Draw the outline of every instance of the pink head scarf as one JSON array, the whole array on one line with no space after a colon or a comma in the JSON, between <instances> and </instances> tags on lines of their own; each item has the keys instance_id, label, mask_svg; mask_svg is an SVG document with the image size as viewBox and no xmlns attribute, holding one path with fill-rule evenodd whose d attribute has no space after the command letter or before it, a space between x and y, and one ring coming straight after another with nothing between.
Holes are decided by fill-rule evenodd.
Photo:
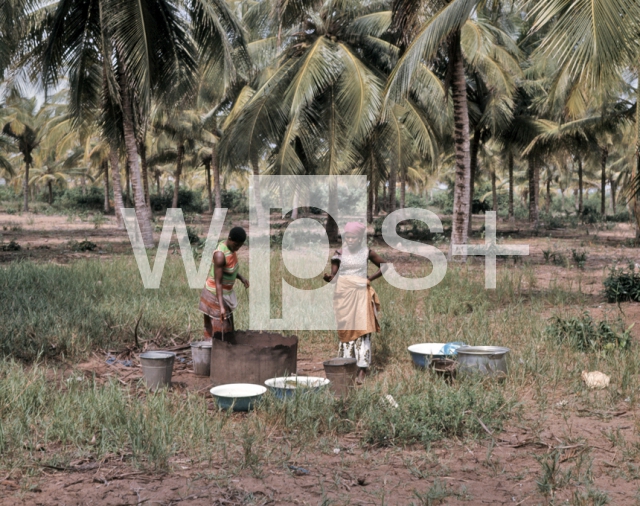
<instances>
[{"instance_id":1,"label":"pink head scarf","mask_svg":"<svg viewBox=\"0 0 640 506\"><path fill-rule=\"evenodd\" d=\"M348 222L344 227L344 232L347 233L353 233L358 235L362 235L366 232L366 227L362 224L358 222Z\"/></svg>"}]
</instances>

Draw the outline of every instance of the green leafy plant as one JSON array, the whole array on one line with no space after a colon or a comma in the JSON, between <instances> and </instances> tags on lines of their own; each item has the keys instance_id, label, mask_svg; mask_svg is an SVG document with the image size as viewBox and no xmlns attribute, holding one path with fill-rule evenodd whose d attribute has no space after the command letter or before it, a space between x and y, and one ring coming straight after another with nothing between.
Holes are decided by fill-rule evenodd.
<instances>
[{"instance_id":1,"label":"green leafy plant","mask_svg":"<svg viewBox=\"0 0 640 506\"><path fill-rule=\"evenodd\" d=\"M21 247L15 240L11 240L10 242L6 244L2 244L1 249L6 252L13 251L20 251Z\"/></svg>"},{"instance_id":2,"label":"green leafy plant","mask_svg":"<svg viewBox=\"0 0 640 506\"><path fill-rule=\"evenodd\" d=\"M189 240L190 244L196 244L200 242L199 231L195 228L196 227L186 226L187 233Z\"/></svg>"},{"instance_id":3,"label":"green leafy plant","mask_svg":"<svg viewBox=\"0 0 640 506\"><path fill-rule=\"evenodd\" d=\"M624 323L620 318L613 323L606 320L595 322L586 310L580 317L563 318L556 315L551 318L545 332L549 337L553 338L559 343L568 343L574 348L580 351L609 351L615 349L628 349L631 344L631 337L630 332L633 325L625 330Z\"/></svg>"},{"instance_id":4,"label":"green leafy plant","mask_svg":"<svg viewBox=\"0 0 640 506\"><path fill-rule=\"evenodd\" d=\"M74 241L69 241L69 246L72 251L77 252L95 251L97 249L97 245L90 241L86 239L80 242Z\"/></svg>"},{"instance_id":5,"label":"green leafy plant","mask_svg":"<svg viewBox=\"0 0 640 506\"><path fill-rule=\"evenodd\" d=\"M613 267L604 281L604 294L608 302L622 302L629 301L640 302L640 273L635 268L635 264L631 263L627 269Z\"/></svg>"},{"instance_id":6,"label":"green leafy plant","mask_svg":"<svg viewBox=\"0 0 640 506\"><path fill-rule=\"evenodd\" d=\"M584 250L580 250L572 249L572 256L573 260L580 269L584 269L586 262L587 256L587 252Z\"/></svg>"}]
</instances>

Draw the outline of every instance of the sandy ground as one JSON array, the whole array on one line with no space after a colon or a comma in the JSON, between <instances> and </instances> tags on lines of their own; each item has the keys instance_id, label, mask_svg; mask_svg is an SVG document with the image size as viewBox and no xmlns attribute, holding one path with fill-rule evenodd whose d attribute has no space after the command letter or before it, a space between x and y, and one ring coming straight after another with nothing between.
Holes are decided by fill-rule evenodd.
<instances>
[{"instance_id":1,"label":"sandy ground","mask_svg":"<svg viewBox=\"0 0 640 506\"><path fill-rule=\"evenodd\" d=\"M544 415L526 412L498 434L488 434L484 441L449 441L434 445L429 453L422 448L361 448L357 435L340 439L335 448L297 453L284 465L262 464L259 476L248 469L229 477L223 460L197 465L185 455L173 458L170 474L141 472L115 454L97 462L89 458L64 469L42 468L39 478L23 479L19 471L0 477L0 505L27 504L83 505L198 504L206 505L281 504L438 504L419 499L439 480L450 493L443 504L547 504L537 485L541 467L537 458L559 452L562 471L573 469L574 475L590 474L594 481L590 487L607 493L611 504L634 504L640 490L637 456L624 455L605 435L618 431L638 446L639 413L622 402L613 412L567 410L572 401L558 394ZM640 262L640 249L630 247L633 232L629 225L619 223L611 230L597 230L593 227L533 234L526 224L512 225L500 222L498 231L507 244L530 244L530 255L526 260L533 270L536 290L544 290L558 284L588 294L592 316L597 317L610 310L601 297L602 278L614 263ZM64 263L83 257L106 258L131 251L127 235L115 227L112 219L96 229L92 222L57 216L0 214L0 231L3 243L15 240L24 248L18 252L0 252L0 263L26 258L36 261ZM96 354L78 368L105 380L114 376L126 385L133 385L142 375L138 366L107 365L104 354ZM206 395L210 380L196 376L190 371L189 350L179 350L179 359L174 372L174 388L194 390ZM589 253L584 271L546 263L543 251L559 251L571 261L571 249L582 249ZM411 259L379 242L374 246L389 259L398 263L400 272L409 272L422 265L423 259ZM299 353L297 372L324 376L321 360ZM560 489L555 498L555 505L571 499L574 493L589 493L585 483ZM99 245L95 253L73 253L67 242L89 240ZM640 320L640 304L622 304L627 324ZM286 435L272 434L284 447L289 444ZM474 227L479 230L484 218L474 217ZM471 259L481 273L484 260ZM205 230L209 219L205 216L199 227ZM640 324L632 332L640 340ZM574 504L596 504L593 500L579 503L574 499ZM512 260L500 259L499 268ZM523 391L525 401L532 393Z\"/></svg>"}]
</instances>

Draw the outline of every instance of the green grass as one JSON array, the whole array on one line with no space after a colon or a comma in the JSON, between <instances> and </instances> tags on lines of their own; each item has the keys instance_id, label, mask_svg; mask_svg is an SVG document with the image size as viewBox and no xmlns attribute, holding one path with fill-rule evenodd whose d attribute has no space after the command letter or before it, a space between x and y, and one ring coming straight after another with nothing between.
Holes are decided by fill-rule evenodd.
<instances>
[{"instance_id":1,"label":"green grass","mask_svg":"<svg viewBox=\"0 0 640 506\"><path fill-rule=\"evenodd\" d=\"M108 261L83 260L65 266L19 262L0 267L0 322L0 444L0 468L33 467L44 463L63 467L76 458L90 455L96 460L112 454L152 470L168 468L176 455L198 460L225 459L225 479L244 468L259 476L264 465L290 462L292 452L303 447L330 448L333 440L349 433L367 446L429 445L437 440L485 438L499 432L510 417L520 418L524 404L542 414L563 395L573 395L577 407L605 413L626 397L634 406L640 381L640 361L634 354L615 349L606 354L586 353L558 343L544 331L548 321L540 315L551 307L560 312L585 302L585 296L567 286L537 287L533 269L525 264L499 270L497 291L485 291L481 266L451 266L443 282L427 292L402 292L380 280L374 284L382 302L382 331L374 336L374 366L366 385L342 400L327 394L299 396L285 404L269 396L256 411L241 417L209 409L206 397L174 391L150 393L142 386L131 389L115 382L103 384L77 371L69 375L67 363L80 361L93 351L134 344L134 329L139 317L138 339L152 339L160 345L200 339L203 324L197 308L199 292L188 287L179 257L169 257L160 290L144 290L133 258L123 257ZM406 347L417 342L457 342L510 346L510 373L503 383L462 379L449 386L439 378L412 368ZM295 332L300 338L299 352L322 359L333 356L338 343L334 332L326 331ZM597 393L587 390L580 378L581 370L599 370L611 375L615 387ZM237 328L248 327L247 293L240 286ZM267 434L284 436L291 445L274 445ZM274 279L284 274L279 261L273 258ZM274 283L272 305L276 309L281 283ZM299 286L320 286L321 279L298 281ZM439 499L443 490L433 490L433 497L418 497L421 502ZM394 408L382 400L389 393L400 407Z\"/></svg>"}]
</instances>

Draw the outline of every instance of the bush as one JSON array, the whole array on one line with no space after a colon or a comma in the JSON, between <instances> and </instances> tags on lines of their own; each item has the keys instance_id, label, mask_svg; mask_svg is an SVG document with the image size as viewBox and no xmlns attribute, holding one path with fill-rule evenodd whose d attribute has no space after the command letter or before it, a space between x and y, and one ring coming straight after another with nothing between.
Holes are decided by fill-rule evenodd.
<instances>
[{"instance_id":1,"label":"bush","mask_svg":"<svg viewBox=\"0 0 640 506\"><path fill-rule=\"evenodd\" d=\"M640 273L635 270L635 266L632 262L627 269L613 267L604 282L604 293L609 303L631 301L640 302Z\"/></svg>"},{"instance_id":2,"label":"bush","mask_svg":"<svg viewBox=\"0 0 640 506\"><path fill-rule=\"evenodd\" d=\"M581 219L582 223L590 224L594 224L603 221L603 217L595 205L589 203L584 205L582 211L581 215Z\"/></svg>"},{"instance_id":3,"label":"bush","mask_svg":"<svg viewBox=\"0 0 640 506\"><path fill-rule=\"evenodd\" d=\"M20 251L21 247L15 240L11 240L9 243L1 245L0 249L5 252L14 251Z\"/></svg>"},{"instance_id":4,"label":"bush","mask_svg":"<svg viewBox=\"0 0 640 506\"><path fill-rule=\"evenodd\" d=\"M605 320L595 323L586 310L581 317L563 318L559 316L552 317L545 331L548 336L554 338L559 344L568 343L572 347L580 351L607 351L615 349L628 349L631 344L630 328L625 330L623 321L619 318L613 324Z\"/></svg>"},{"instance_id":5,"label":"bush","mask_svg":"<svg viewBox=\"0 0 640 506\"><path fill-rule=\"evenodd\" d=\"M431 200L430 199L429 205L434 207L440 210L444 214L451 214L453 211L453 192L449 190L444 191L440 191L436 192Z\"/></svg>"},{"instance_id":6,"label":"bush","mask_svg":"<svg viewBox=\"0 0 640 506\"><path fill-rule=\"evenodd\" d=\"M74 241L73 240L68 243L71 250L75 252L79 252L94 251L97 249L97 245L90 241L86 239L80 242Z\"/></svg>"},{"instance_id":7,"label":"bush","mask_svg":"<svg viewBox=\"0 0 640 506\"><path fill-rule=\"evenodd\" d=\"M405 208L427 208L427 203L426 199L422 196L407 192L405 196Z\"/></svg>"},{"instance_id":8,"label":"bush","mask_svg":"<svg viewBox=\"0 0 640 506\"><path fill-rule=\"evenodd\" d=\"M180 188L178 192L178 208L181 208L183 212L202 213L203 209L203 204L201 195L197 192L184 188ZM161 194L154 194L150 196L150 203L152 211L159 212L166 211L166 209L171 207L173 198L173 187L168 185Z\"/></svg>"},{"instance_id":9,"label":"bush","mask_svg":"<svg viewBox=\"0 0 640 506\"><path fill-rule=\"evenodd\" d=\"M624 210L613 215L606 216L606 221L619 223L628 222L631 220L631 216L628 210Z\"/></svg>"},{"instance_id":10,"label":"bush","mask_svg":"<svg viewBox=\"0 0 640 506\"><path fill-rule=\"evenodd\" d=\"M222 207L230 210L237 213L245 213L249 211L247 197L244 192L240 190L233 189L231 190L221 190L221 203Z\"/></svg>"},{"instance_id":11,"label":"bush","mask_svg":"<svg viewBox=\"0 0 640 506\"><path fill-rule=\"evenodd\" d=\"M56 204L62 208L84 211L96 210L101 211L104 209L104 192L102 188L92 186L87 188L86 194L83 196L81 188L69 188L58 198L56 197Z\"/></svg>"}]
</instances>

